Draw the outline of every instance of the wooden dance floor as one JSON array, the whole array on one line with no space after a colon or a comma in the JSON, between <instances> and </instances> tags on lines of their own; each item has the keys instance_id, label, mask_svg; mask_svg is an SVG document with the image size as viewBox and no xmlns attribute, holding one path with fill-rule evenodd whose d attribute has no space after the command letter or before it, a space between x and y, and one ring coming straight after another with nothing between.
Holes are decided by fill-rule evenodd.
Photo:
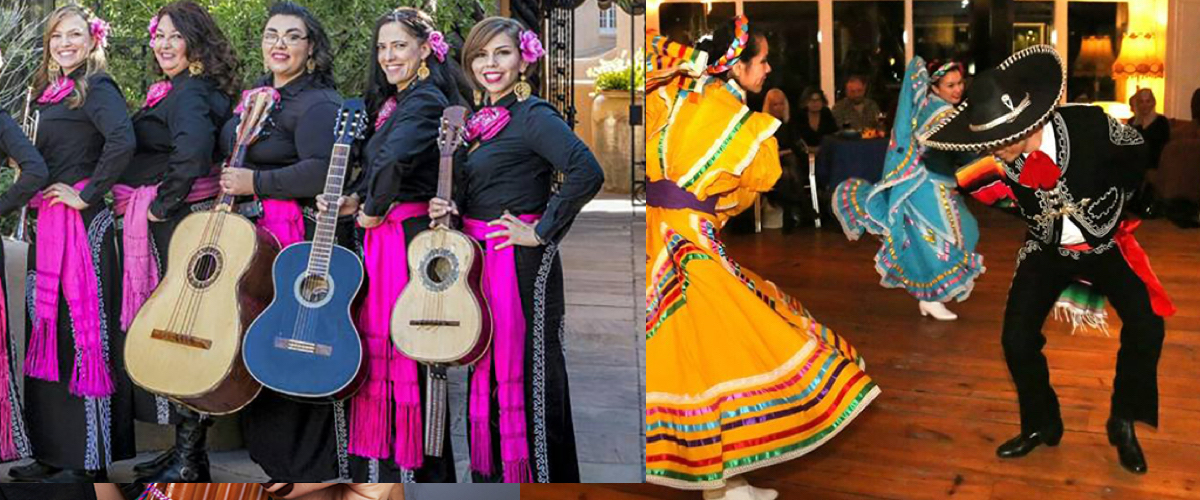
<instances>
[{"instance_id":1,"label":"wooden dance floor","mask_svg":"<svg viewBox=\"0 0 1200 500\"><path fill-rule=\"evenodd\" d=\"M920 318L916 301L903 291L880 288L872 260L878 240L847 241L834 221L822 229L801 229L787 236L769 229L758 235L735 235L725 238L734 259L793 293L814 316L857 346L883 393L849 428L810 455L751 474L752 481L781 490L781 499L923 499L946 498L1012 500L1051 499L1200 499L1200 284L1200 230L1181 230L1165 220L1147 221L1136 234L1180 312L1166 321L1167 335L1159 367L1160 429L1138 424L1137 431L1150 471L1141 477L1122 470L1105 434L1120 325L1110 307L1112 338L1093 333L1072 335L1064 324L1048 320L1046 352L1067 431L1057 448L1040 447L1022 459L1002 460L994 456L995 447L1019 432L1016 394L1003 360L1000 337L1003 308L1025 227L1019 219L972 202L970 209L979 219L982 237L978 248L987 269L967 302L949 305L961 318L953 323ZM552 496L532 491L528 498L575 498L625 500L651 498L699 500L700 494L652 486L618 486L619 491L572 487Z\"/></svg>"}]
</instances>

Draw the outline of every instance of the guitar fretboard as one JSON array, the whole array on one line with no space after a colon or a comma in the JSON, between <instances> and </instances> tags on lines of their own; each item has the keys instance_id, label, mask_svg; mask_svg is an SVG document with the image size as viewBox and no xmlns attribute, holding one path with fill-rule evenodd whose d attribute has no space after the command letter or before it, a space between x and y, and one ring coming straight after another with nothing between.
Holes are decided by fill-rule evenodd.
<instances>
[{"instance_id":1,"label":"guitar fretboard","mask_svg":"<svg viewBox=\"0 0 1200 500\"><path fill-rule=\"evenodd\" d=\"M331 203L330 210L318 213L317 222L308 265L308 274L323 275L328 272L329 263L335 242L335 235L338 213ZM323 196L327 200L336 200L341 198L350 150L350 145L338 143L333 148Z\"/></svg>"}]
</instances>

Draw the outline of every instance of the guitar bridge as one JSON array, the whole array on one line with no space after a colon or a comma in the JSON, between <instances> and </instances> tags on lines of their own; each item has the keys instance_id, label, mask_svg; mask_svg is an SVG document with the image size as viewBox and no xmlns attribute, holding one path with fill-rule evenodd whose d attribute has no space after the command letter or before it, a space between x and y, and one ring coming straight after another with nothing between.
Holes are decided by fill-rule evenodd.
<instances>
[{"instance_id":1,"label":"guitar bridge","mask_svg":"<svg viewBox=\"0 0 1200 500\"><path fill-rule=\"evenodd\" d=\"M151 334L151 338L173 343L189 347L207 350L211 348L212 341L208 339L199 338L192 336L158 329L154 329Z\"/></svg>"},{"instance_id":2,"label":"guitar bridge","mask_svg":"<svg viewBox=\"0 0 1200 500\"><path fill-rule=\"evenodd\" d=\"M455 327L460 326L460 322L453 320L410 320L410 326L450 326Z\"/></svg>"},{"instance_id":3,"label":"guitar bridge","mask_svg":"<svg viewBox=\"0 0 1200 500\"><path fill-rule=\"evenodd\" d=\"M275 337L274 348L323 356L330 356L332 352L332 347L327 345L280 337Z\"/></svg>"}]
</instances>

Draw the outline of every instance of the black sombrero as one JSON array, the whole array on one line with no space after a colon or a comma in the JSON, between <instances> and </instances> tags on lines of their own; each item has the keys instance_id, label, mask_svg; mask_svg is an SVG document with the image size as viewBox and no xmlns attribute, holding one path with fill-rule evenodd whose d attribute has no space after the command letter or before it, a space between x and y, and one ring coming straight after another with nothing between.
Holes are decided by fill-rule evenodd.
<instances>
[{"instance_id":1,"label":"black sombrero","mask_svg":"<svg viewBox=\"0 0 1200 500\"><path fill-rule=\"evenodd\" d=\"M1056 50L1050 45L1036 45L1013 54L997 67L978 76L967 91L964 101L947 117L920 138L922 143L931 148L958 151L978 151L987 150L1016 140L1047 122L1066 91L1066 79L1065 66Z\"/></svg>"}]
</instances>

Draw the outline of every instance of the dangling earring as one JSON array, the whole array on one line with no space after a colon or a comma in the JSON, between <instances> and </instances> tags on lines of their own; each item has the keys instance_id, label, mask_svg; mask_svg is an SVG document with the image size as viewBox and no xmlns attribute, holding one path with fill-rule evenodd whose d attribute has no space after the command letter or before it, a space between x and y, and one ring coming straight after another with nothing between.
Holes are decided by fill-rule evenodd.
<instances>
[{"instance_id":1,"label":"dangling earring","mask_svg":"<svg viewBox=\"0 0 1200 500\"><path fill-rule=\"evenodd\" d=\"M532 95L532 89L530 85L526 80L525 74L521 73L519 82L514 87L514 93L518 101L523 102Z\"/></svg>"},{"instance_id":2,"label":"dangling earring","mask_svg":"<svg viewBox=\"0 0 1200 500\"><path fill-rule=\"evenodd\" d=\"M202 74L204 70L204 66L201 61L197 60L190 63L188 68L190 75L194 77Z\"/></svg>"},{"instance_id":3,"label":"dangling earring","mask_svg":"<svg viewBox=\"0 0 1200 500\"><path fill-rule=\"evenodd\" d=\"M316 64L314 59L310 57L307 62L306 65L307 73L311 73L310 74L314 72L316 68Z\"/></svg>"},{"instance_id":4,"label":"dangling earring","mask_svg":"<svg viewBox=\"0 0 1200 500\"><path fill-rule=\"evenodd\" d=\"M60 76L59 73L61 69L60 65L52 59L50 59L47 64L47 68L48 72L52 78Z\"/></svg>"},{"instance_id":5,"label":"dangling earring","mask_svg":"<svg viewBox=\"0 0 1200 500\"><path fill-rule=\"evenodd\" d=\"M417 78L423 81L423 80L427 79L430 75L430 70L425 61L422 61L421 65L418 69L416 73Z\"/></svg>"},{"instance_id":6,"label":"dangling earring","mask_svg":"<svg viewBox=\"0 0 1200 500\"><path fill-rule=\"evenodd\" d=\"M473 93L475 106L478 107L482 106L483 100L483 93L478 90L474 90Z\"/></svg>"}]
</instances>

